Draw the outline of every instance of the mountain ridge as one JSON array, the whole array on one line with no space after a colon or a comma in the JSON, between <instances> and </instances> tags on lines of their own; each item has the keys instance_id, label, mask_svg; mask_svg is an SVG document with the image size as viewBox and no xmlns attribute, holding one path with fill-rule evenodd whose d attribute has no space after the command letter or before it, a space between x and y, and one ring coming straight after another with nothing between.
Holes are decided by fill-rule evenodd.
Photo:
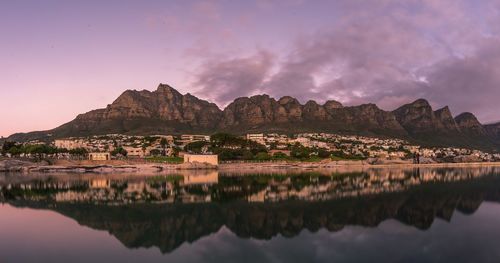
<instances>
[{"instance_id":1,"label":"mountain ridge","mask_svg":"<svg viewBox=\"0 0 500 263\"><path fill-rule=\"evenodd\" d=\"M274 132L287 133L310 132L330 132L404 138L427 145L472 147L496 150L500 149L500 123L486 125L482 125L472 113L463 113L454 117L447 106L434 111L427 100L420 99L402 106L392 111L386 111L371 103L354 106L345 106L334 100L326 101L323 105L311 100L302 105L296 98L286 96L276 99L266 94L237 98L223 109L208 101L200 99L189 93L183 95L169 85L160 84L155 91L141 90L127 90L104 108L77 115L75 119L51 130L26 133L17 133L10 136L9 140L22 141L26 140L83 136L117 133L140 135L153 134L165 134L231 132L241 134L252 132Z\"/></svg>"}]
</instances>

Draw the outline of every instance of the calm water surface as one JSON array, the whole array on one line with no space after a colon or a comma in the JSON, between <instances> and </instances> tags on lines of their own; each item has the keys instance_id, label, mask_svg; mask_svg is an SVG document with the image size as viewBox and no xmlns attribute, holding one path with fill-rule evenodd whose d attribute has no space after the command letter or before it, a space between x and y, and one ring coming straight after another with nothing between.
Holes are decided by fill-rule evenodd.
<instances>
[{"instance_id":1,"label":"calm water surface","mask_svg":"<svg viewBox=\"0 0 500 263\"><path fill-rule=\"evenodd\" d=\"M287 173L281 172L249 174L206 172L166 175L122 175L64 174L36 175L0 174L0 262L306 262L500 262L500 172L499 168L484 168L436 169L373 169L361 171L314 171Z\"/></svg>"}]
</instances>

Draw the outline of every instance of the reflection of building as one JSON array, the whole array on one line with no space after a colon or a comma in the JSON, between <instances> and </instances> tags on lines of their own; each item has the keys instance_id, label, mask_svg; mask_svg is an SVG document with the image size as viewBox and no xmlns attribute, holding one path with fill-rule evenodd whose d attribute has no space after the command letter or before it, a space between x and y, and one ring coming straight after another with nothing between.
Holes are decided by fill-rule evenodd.
<instances>
[{"instance_id":1,"label":"reflection of building","mask_svg":"<svg viewBox=\"0 0 500 263\"><path fill-rule=\"evenodd\" d=\"M191 154L184 154L184 163L194 163L192 162L205 163L214 165L218 165L218 156L216 155L209 155Z\"/></svg>"},{"instance_id":2,"label":"reflection of building","mask_svg":"<svg viewBox=\"0 0 500 263\"><path fill-rule=\"evenodd\" d=\"M90 181L90 188L109 188L110 186L110 180L102 179L94 179Z\"/></svg>"},{"instance_id":3,"label":"reflection of building","mask_svg":"<svg viewBox=\"0 0 500 263\"><path fill-rule=\"evenodd\" d=\"M185 185L198 184L217 184L218 182L218 173L217 171L213 171L206 174L192 175L185 175L184 178L184 183Z\"/></svg>"},{"instance_id":4,"label":"reflection of building","mask_svg":"<svg viewBox=\"0 0 500 263\"><path fill-rule=\"evenodd\" d=\"M251 195L247 197L248 202L264 202L265 200L266 195L267 191L265 190L261 190L263 191L260 191Z\"/></svg>"},{"instance_id":5,"label":"reflection of building","mask_svg":"<svg viewBox=\"0 0 500 263\"><path fill-rule=\"evenodd\" d=\"M103 161L110 160L111 158L111 156L109 152L96 152L94 153L89 153L89 160L99 161Z\"/></svg>"},{"instance_id":6,"label":"reflection of building","mask_svg":"<svg viewBox=\"0 0 500 263\"><path fill-rule=\"evenodd\" d=\"M143 181L139 181L141 182L128 182L127 184L127 188L123 191L126 193L142 193L147 187L146 183Z\"/></svg>"}]
</instances>

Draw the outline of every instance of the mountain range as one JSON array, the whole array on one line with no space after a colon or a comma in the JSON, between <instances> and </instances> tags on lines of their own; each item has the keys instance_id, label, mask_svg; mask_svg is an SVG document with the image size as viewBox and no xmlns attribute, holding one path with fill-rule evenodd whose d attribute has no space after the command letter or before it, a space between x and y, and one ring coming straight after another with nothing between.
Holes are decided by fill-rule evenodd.
<instances>
[{"instance_id":1,"label":"mountain range","mask_svg":"<svg viewBox=\"0 0 500 263\"><path fill-rule=\"evenodd\" d=\"M98 109L79 115L73 120L51 130L12 134L8 140L23 141L37 139L42 140L66 137L84 136L115 133L136 135L196 133L210 134L216 132L228 132L240 134L259 132L275 133L326 132L402 138L425 145L471 147L495 151L500 150L500 123L482 125L472 113L462 113L454 117L447 106L434 111L428 101L420 99L391 111L382 110L374 104L364 104L356 106L344 106L339 102L330 100L321 105L311 100L303 104L293 97L286 96L277 100L267 95L258 95L250 97L239 97L222 110L215 104L198 98L188 93L184 95L168 85L161 83L155 91L141 90L143 91L128 90L121 94L113 103L102 109Z\"/></svg>"}]
</instances>

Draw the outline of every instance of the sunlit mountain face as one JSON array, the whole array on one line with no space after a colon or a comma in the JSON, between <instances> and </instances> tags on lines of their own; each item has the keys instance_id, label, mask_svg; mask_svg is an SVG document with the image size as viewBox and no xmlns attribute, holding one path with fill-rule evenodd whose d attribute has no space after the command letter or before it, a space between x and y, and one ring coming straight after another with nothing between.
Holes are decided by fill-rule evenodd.
<instances>
[{"instance_id":1,"label":"sunlit mountain face","mask_svg":"<svg viewBox=\"0 0 500 263\"><path fill-rule=\"evenodd\" d=\"M9 174L0 176L2 210L28 209L35 214L46 210L56 212L52 217L64 217L77 221L80 226L109 233L127 249L152 248L159 249L164 257L169 257L179 249L184 250L186 245L195 246L199 242L222 235L228 235L237 240L255 240L261 242L273 242L284 239L295 240L303 238L304 233L312 237L318 233L340 235L353 227L366 227L377 230L388 222L398 222L410 231L432 232L434 225L455 224L454 218L469 215L473 217L484 202L494 204L500 201L500 169L493 167L479 168L371 169L346 172L316 171L264 174L220 174L215 171L183 173L167 175L88 175L65 174L43 175L23 175Z\"/></svg>"}]
</instances>

